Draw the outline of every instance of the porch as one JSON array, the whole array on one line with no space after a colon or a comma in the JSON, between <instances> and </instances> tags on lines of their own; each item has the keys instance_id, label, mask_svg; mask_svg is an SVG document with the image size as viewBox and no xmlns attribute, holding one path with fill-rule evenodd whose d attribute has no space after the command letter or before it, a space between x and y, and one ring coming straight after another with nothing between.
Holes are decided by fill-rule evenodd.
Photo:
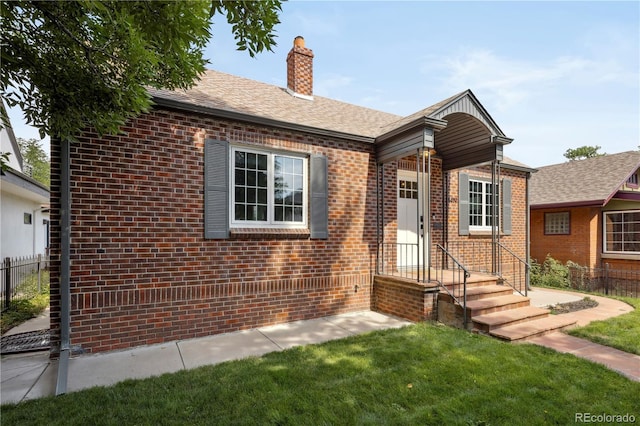
<instances>
[{"instance_id":1,"label":"porch","mask_svg":"<svg viewBox=\"0 0 640 426\"><path fill-rule=\"evenodd\" d=\"M468 274L461 284L455 272L450 270L443 273L440 281L422 282L412 278L384 275L375 275L373 281L373 310L415 322L426 321L436 321L452 326L491 336L510 342L522 341L541 336L576 325L576 321L573 317L550 315L549 308L531 305L531 298L516 291L494 275L476 273Z\"/></svg>"},{"instance_id":2,"label":"porch","mask_svg":"<svg viewBox=\"0 0 640 426\"><path fill-rule=\"evenodd\" d=\"M389 131L376 139L377 181L377 249L373 304L375 309L414 321L437 320L453 325L498 335L496 329L536 320L533 335L543 333L557 326L545 310L530 309L528 296L529 276L527 179L533 170L523 165L505 164L503 146L512 143L469 90L393 124ZM508 339L523 338L516 331Z\"/></svg>"}]
</instances>

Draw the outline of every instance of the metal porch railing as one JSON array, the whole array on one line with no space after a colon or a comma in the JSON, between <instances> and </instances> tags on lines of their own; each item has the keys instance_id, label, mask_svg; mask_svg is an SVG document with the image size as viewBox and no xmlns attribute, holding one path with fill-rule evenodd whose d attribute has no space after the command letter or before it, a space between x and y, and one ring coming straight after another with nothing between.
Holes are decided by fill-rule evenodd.
<instances>
[{"instance_id":1,"label":"metal porch railing","mask_svg":"<svg viewBox=\"0 0 640 426\"><path fill-rule=\"evenodd\" d=\"M526 296L528 291L530 279L530 265L502 243L489 241L458 241L446 243L446 249L469 271L493 275L499 277L504 284L508 285L521 295Z\"/></svg>"},{"instance_id":2,"label":"metal porch railing","mask_svg":"<svg viewBox=\"0 0 640 426\"><path fill-rule=\"evenodd\" d=\"M441 288L453 298L463 309L463 321L465 330L468 324L467 311L467 280L470 276L470 272L450 253L440 244L436 244L437 252L435 258L434 267L435 279L439 282Z\"/></svg>"}]
</instances>

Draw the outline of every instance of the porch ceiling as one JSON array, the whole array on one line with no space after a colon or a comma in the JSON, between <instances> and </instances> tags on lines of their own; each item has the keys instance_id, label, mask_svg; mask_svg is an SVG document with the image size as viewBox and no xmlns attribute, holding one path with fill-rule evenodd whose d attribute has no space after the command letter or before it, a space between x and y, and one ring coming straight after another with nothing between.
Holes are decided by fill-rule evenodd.
<instances>
[{"instance_id":1,"label":"porch ceiling","mask_svg":"<svg viewBox=\"0 0 640 426\"><path fill-rule=\"evenodd\" d=\"M486 126L474 117L464 113L456 112L445 117L448 123L447 127L435 136L435 149L437 153L443 160L443 169L448 170L454 169L471 165L493 161L497 158L497 151L502 147L492 142L492 133Z\"/></svg>"},{"instance_id":2,"label":"porch ceiling","mask_svg":"<svg viewBox=\"0 0 640 426\"><path fill-rule=\"evenodd\" d=\"M434 148L443 161L443 169L448 170L502 159L503 145L511 143L512 139L506 136L470 90L463 92L401 120L376 139L378 161L382 163L415 153L417 148ZM407 127L411 127L412 131L407 133Z\"/></svg>"}]
</instances>

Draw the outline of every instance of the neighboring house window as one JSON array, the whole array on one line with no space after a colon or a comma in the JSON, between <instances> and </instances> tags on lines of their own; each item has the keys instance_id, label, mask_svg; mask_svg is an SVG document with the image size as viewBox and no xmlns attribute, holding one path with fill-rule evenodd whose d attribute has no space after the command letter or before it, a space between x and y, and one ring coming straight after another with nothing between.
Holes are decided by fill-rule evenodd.
<instances>
[{"instance_id":1,"label":"neighboring house window","mask_svg":"<svg viewBox=\"0 0 640 426\"><path fill-rule=\"evenodd\" d=\"M314 154L307 156L303 154L278 152L242 147L231 147L228 142L210 139L206 139L204 147L204 238L209 239L228 239L234 227L242 234L242 228L283 228L285 233L287 228L308 229L310 239L328 239L328 172L327 157L321 154Z\"/></svg>"},{"instance_id":2,"label":"neighboring house window","mask_svg":"<svg viewBox=\"0 0 640 426\"><path fill-rule=\"evenodd\" d=\"M637 172L633 174L628 178L627 183L628 186L634 188L638 188L639 185L638 174Z\"/></svg>"},{"instance_id":3,"label":"neighboring house window","mask_svg":"<svg viewBox=\"0 0 640 426\"><path fill-rule=\"evenodd\" d=\"M500 182L500 186L496 188L501 205L495 207L494 186L490 181L470 177L467 173L462 172L458 173L458 231L459 235L468 235L474 231L491 231L494 225L494 214L499 220L495 225L501 225L503 235L511 235L512 231L511 226L511 180L506 178Z\"/></svg>"},{"instance_id":4,"label":"neighboring house window","mask_svg":"<svg viewBox=\"0 0 640 426\"><path fill-rule=\"evenodd\" d=\"M604 212L604 246L605 252L614 253L640 253L640 210L632 210L634 211L614 212Z\"/></svg>"},{"instance_id":5,"label":"neighboring house window","mask_svg":"<svg viewBox=\"0 0 640 426\"><path fill-rule=\"evenodd\" d=\"M32 214L30 213L24 213L24 224L32 224Z\"/></svg>"},{"instance_id":6,"label":"neighboring house window","mask_svg":"<svg viewBox=\"0 0 640 426\"><path fill-rule=\"evenodd\" d=\"M545 235L566 235L570 234L570 212L556 212L554 213L545 213L544 219L545 221L544 227L544 231Z\"/></svg>"},{"instance_id":7,"label":"neighboring house window","mask_svg":"<svg viewBox=\"0 0 640 426\"><path fill-rule=\"evenodd\" d=\"M243 148L233 148L232 153L231 208L232 226L304 226L306 223L308 199L307 192L307 159L302 157L250 150Z\"/></svg>"}]
</instances>

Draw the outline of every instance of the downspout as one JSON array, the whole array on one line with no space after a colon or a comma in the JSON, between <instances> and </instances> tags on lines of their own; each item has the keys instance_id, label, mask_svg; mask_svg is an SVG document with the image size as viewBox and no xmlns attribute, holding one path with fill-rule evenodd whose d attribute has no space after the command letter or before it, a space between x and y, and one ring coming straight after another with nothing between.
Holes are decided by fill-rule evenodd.
<instances>
[{"instance_id":1,"label":"downspout","mask_svg":"<svg viewBox=\"0 0 640 426\"><path fill-rule=\"evenodd\" d=\"M497 225L496 214L497 208L499 208L497 201L497 196L496 171L496 162L494 159L491 163L491 188L492 210L491 217L492 223L491 227L492 241L491 247L492 249L491 274L496 276L497 270L497 244L496 229Z\"/></svg>"},{"instance_id":2,"label":"downspout","mask_svg":"<svg viewBox=\"0 0 640 426\"><path fill-rule=\"evenodd\" d=\"M424 237L423 222L423 215L421 215L421 208L420 204L424 197L424 187L421 180L421 169L422 165L421 161L422 149L418 148L416 151L416 182L418 186L418 205L416 209L416 224L417 228L416 239L418 253L414 254L417 261L417 281L421 283L421 275L424 281L424 273L424 264L420 258L420 244ZM412 247L411 252L411 262L413 262L414 256ZM405 258L409 257L405 251ZM398 212L396 216L398 217ZM396 208L398 210L397 205Z\"/></svg>"},{"instance_id":3,"label":"downspout","mask_svg":"<svg viewBox=\"0 0 640 426\"><path fill-rule=\"evenodd\" d=\"M426 218L427 214L426 207L426 200L428 196L426 191L425 176L424 148L418 148L416 165L417 177L420 189L419 194L419 200L423 204L417 208L418 232L418 252L417 256L418 260L419 270L422 269L422 278L421 282L427 282L426 266L425 257L426 256L425 245L428 230ZM422 251L422 259L420 259L420 251Z\"/></svg>"},{"instance_id":4,"label":"downspout","mask_svg":"<svg viewBox=\"0 0 640 426\"><path fill-rule=\"evenodd\" d=\"M381 203L380 182L380 163L376 161L376 261L374 270L376 275L380 274L380 260L381 240L380 236L381 232L380 224L381 218L381 211L380 207Z\"/></svg>"},{"instance_id":5,"label":"downspout","mask_svg":"<svg viewBox=\"0 0 640 426\"><path fill-rule=\"evenodd\" d=\"M70 272L71 220L70 162L70 140L66 139L59 140L60 146L60 164L61 168L60 173L60 216L61 240L60 244L61 248L60 259L60 335L61 339L57 381L56 388L56 396L67 393L68 364L71 349L70 340Z\"/></svg>"},{"instance_id":6,"label":"downspout","mask_svg":"<svg viewBox=\"0 0 640 426\"><path fill-rule=\"evenodd\" d=\"M501 181L501 164L499 160L496 160L496 175L495 198L495 208L494 208L496 235L496 270L499 275L502 276L502 258L501 260L502 252L500 249L501 233L500 231L502 224L500 220L501 202L500 204L502 190L500 185Z\"/></svg>"},{"instance_id":7,"label":"downspout","mask_svg":"<svg viewBox=\"0 0 640 426\"><path fill-rule=\"evenodd\" d=\"M381 236L382 258L381 262L383 274L385 270L385 264L386 260L385 255L385 217L384 213L385 209L385 166L383 162L380 167L381 171L380 182L381 180L381 190L380 194L381 198Z\"/></svg>"},{"instance_id":8,"label":"downspout","mask_svg":"<svg viewBox=\"0 0 640 426\"><path fill-rule=\"evenodd\" d=\"M431 196L431 149L427 149L427 194L426 205L428 209L427 214L426 220L427 238L425 242L426 246L424 250L425 251L426 261L424 262L427 266L427 282L431 282L431 252L432 230Z\"/></svg>"},{"instance_id":9,"label":"downspout","mask_svg":"<svg viewBox=\"0 0 640 426\"><path fill-rule=\"evenodd\" d=\"M525 238L526 243L525 246L526 255L525 276L525 296L527 296L527 293L530 289L530 225L530 217L531 213L530 211L529 186L529 182L532 175L529 171L526 175L525 200L526 206L526 215Z\"/></svg>"}]
</instances>

